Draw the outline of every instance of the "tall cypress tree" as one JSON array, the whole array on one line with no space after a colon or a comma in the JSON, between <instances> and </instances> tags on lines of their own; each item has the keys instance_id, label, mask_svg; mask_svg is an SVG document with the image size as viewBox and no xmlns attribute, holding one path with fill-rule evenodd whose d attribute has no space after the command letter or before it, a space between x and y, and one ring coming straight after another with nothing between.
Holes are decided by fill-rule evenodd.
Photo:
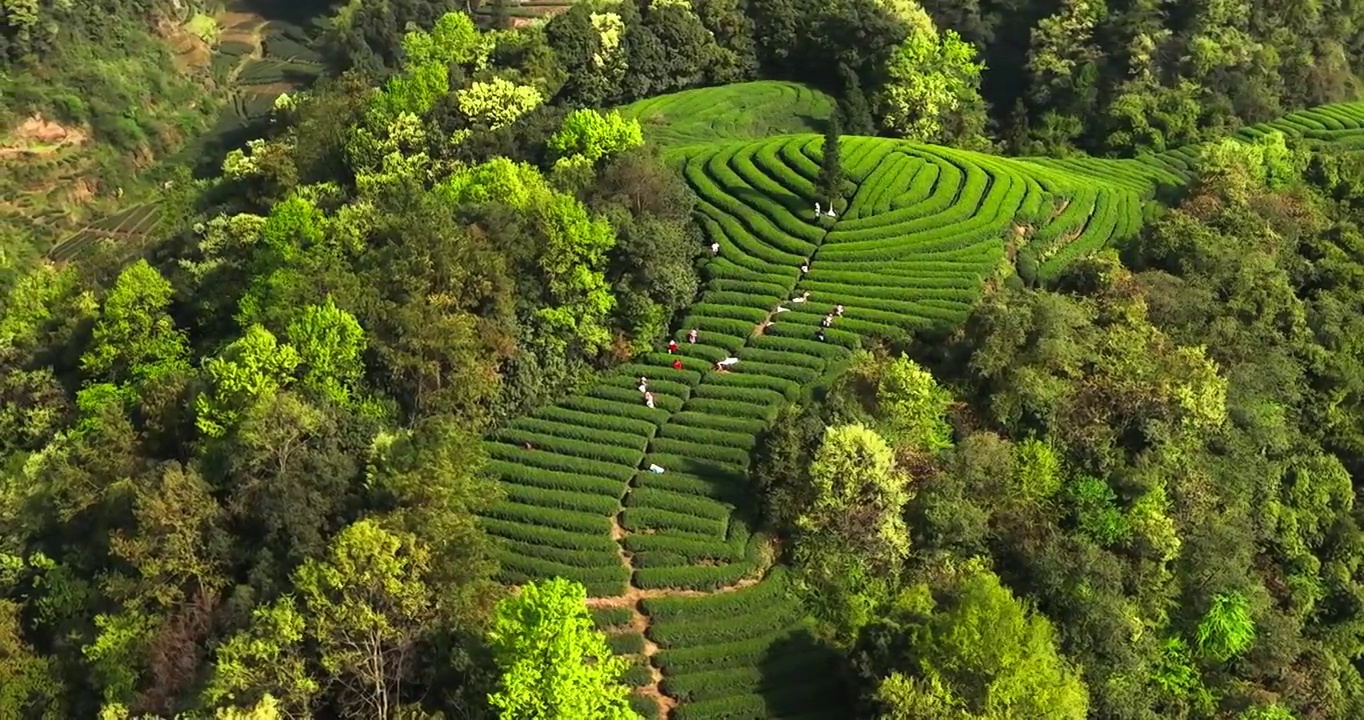
<instances>
[{"instance_id":1,"label":"tall cypress tree","mask_svg":"<svg viewBox=\"0 0 1364 720\"><path fill-rule=\"evenodd\" d=\"M843 116L844 130L854 135L869 135L874 134L875 127L866 93L863 90L858 75L845 64L840 64L840 73L843 83L843 94L838 103Z\"/></svg>"},{"instance_id":2,"label":"tall cypress tree","mask_svg":"<svg viewBox=\"0 0 1364 720\"><path fill-rule=\"evenodd\" d=\"M828 122L823 143L823 154L817 188L824 201L831 207L835 199L841 197L841 189L844 177L841 162L840 142L842 131L841 113L835 108Z\"/></svg>"}]
</instances>

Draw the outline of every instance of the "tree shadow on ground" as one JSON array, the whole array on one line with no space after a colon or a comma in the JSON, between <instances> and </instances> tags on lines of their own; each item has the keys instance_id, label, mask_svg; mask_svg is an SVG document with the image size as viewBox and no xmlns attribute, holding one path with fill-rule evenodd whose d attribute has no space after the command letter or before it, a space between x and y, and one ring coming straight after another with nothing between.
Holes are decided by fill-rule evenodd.
<instances>
[{"instance_id":1,"label":"tree shadow on ground","mask_svg":"<svg viewBox=\"0 0 1364 720\"><path fill-rule=\"evenodd\" d=\"M795 116L814 133L823 134L828 131L829 119L805 113L799 113Z\"/></svg>"},{"instance_id":2,"label":"tree shadow on ground","mask_svg":"<svg viewBox=\"0 0 1364 720\"><path fill-rule=\"evenodd\" d=\"M804 720L846 718L852 715L853 701L838 653L805 630L800 630L770 646L760 662L761 690L769 716Z\"/></svg>"},{"instance_id":3,"label":"tree shadow on ground","mask_svg":"<svg viewBox=\"0 0 1364 720\"><path fill-rule=\"evenodd\" d=\"M238 0L228 5L235 5L238 10L255 13L268 20L282 21L305 27L317 17L330 15L334 4L333 0Z\"/></svg>"}]
</instances>

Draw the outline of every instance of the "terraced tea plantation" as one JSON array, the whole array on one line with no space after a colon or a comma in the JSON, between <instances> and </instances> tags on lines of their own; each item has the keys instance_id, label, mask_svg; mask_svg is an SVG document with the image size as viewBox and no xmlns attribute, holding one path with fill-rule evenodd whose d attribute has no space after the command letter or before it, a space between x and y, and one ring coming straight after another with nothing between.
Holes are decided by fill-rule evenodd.
<instances>
[{"instance_id":1,"label":"terraced tea plantation","mask_svg":"<svg viewBox=\"0 0 1364 720\"><path fill-rule=\"evenodd\" d=\"M623 117L638 119L653 144L666 149L713 143L722 139L762 139L773 135L805 132L822 133L835 104L832 98L824 93L799 83L775 81L756 81L719 87L695 89L644 99L619 108Z\"/></svg>"},{"instance_id":2,"label":"terraced tea plantation","mask_svg":"<svg viewBox=\"0 0 1364 720\"><path fill-rule=\"evenodd\" d=\"M757 141L696 146L678 155L680 170L700 197L701 222L721 251L708 265L706 289L673 335L679 349L644 354L588 391L512 423L488 440L493 469L504 481L507 499L487 513L486 526L499 539L506 583L558 575L584 583L608 626L622 628L618 649L639 656L640 709L650 715L658 702L675 718L842 717L844 700L832 690L827 658L807 638L803 613L784 588L781 571L768 573L772 552L768 539L750 530L747 470L757 438L782 408L870 337L899 337L932 326L962 322L988 278L1006 271L1008 242L1034 243L1043 267L1051 268L1137 228L1144 194L1122 183L1077 182L1064 172L1032 163L874 138L846 138L843 153L853 183L836 219L813 214L822 137L791 134ZM822 319L839 304L845 310L819 340ZM647 407L638 386L644 376L656 407ZM723 371L715 363L729 357L739 359Z\"/></svg>"},{"instance_id":3,"label":"terraced tea plantation","mask_svg":"<svg viewBox=\"0 0 1364 720\"><path fill-rule=\"evenodd\" d=\"M817 648L768 538L752 531L749 467L758 436L774 420L783 404L798 397L869 338L898 338L934 326L961 324L987 284L1014 271L1046 279L1071 262L1136 231L1158 186L1187 183L1197 147L1129 160L1007 158L878 138L844 137L841 153L850 182L832 217L814 212L823 137L807 134L743 141L730 138L758 130L740 120L743 108L824 107L813 92L802 94L786 83L752 83L654 98L629 106L627 114L646 120L646 138L672 148L668 154L699 197L699 220L720 251L706 266L705 290L675 331L676 355L661 349L620 368L591 389L516 421L487 440L493 470L502 478L507 499L487 513L486 527L499 540L504 582L559 576L586 584L599 625L611 632L617 652L634 656L635 705L644 715L677 718L833 718L847 716L827 655ZM1237 136L1246 140L1273 129L1314 141L1353 143L1364 136L1364 102L1299 112L1271 124L1244 128ZM824 318L840 304L845 311L819 337ZM648 408L639 387L643 376L655 403ZM667 119L662 127L647 124L651 115ZM716 362L738 358L722 371Z\"/></svg>"},{"instance_id":4,"label":"terraced tea plantation","mask_svg":"<svg viewBox=\"0 0 1364 720\"><path fill-rule=\"evenodd\" d=\"M161 218L160 205L157 201L134 206L91 224L57 244L49 253L50 259L58 261L68 260L99 241L105 239L121 242L130 242L139 243L148 239L159 226Z\"/></svg>"}]
</instances>

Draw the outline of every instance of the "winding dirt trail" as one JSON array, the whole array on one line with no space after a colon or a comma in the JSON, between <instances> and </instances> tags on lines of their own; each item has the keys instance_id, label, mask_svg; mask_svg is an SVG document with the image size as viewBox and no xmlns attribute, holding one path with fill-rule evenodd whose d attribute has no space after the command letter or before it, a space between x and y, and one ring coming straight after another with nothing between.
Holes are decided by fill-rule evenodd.
<instances>
[{"instance_id":1,"label":"winding dirt trail","mask_svg":"<svg viewBox=\"0 0 1364 720\"><path fill-rule=\"evenodd\" d=\"M611 518L611 536L617 542L619 555L622 565L631 571L630 582L624 595L589 598L587 604L589 608L629 608L631 612L630 628L644 637L642 653L650 669L651 682L635 690L641 695L654 699L659 708L659 720L670 720L679 700L663 692L661 685L663 673L653 659L659 648L650 638L651 619L645 611L643 601L656 598L706 597L728 593L755 585L765 578L772 567L780 549L774 539L760 551L761 558L747 575L734 583L705 591L681 589L644 589L635 585L634 572L636 568L632 554L624 547L629 534L622 521L626 499L635 488L631 483L622 499L622 508ZM775 307L769 310L764 322L757 325L749 339L764 334L765 325L776 313ZM812 265L831 228L826 228L810 259ZM799 287L804 278L803 273L793 286L792 293ZM646 471L647 467L642 459L640 469Z\"/></svg>"},{"instance_id":2,"label":"winding dirt trail","mask_svg":"<svg viewBox=\"0 0 1364 720\"><path fill-rule=\"evenodd\" d=\"M652 659L660 648L649 636L652 621L644 610L643 601L648 599L678 597L703 597L722 594L753 586L760 581L770 567L771 553L765 553L767 560L760 566L758 577L746 577L732 584L707 591L679 589L646 589L637 587L634 583L633 574L635 568L632 555L625 547L624 542L629 533L622 524L623 509L611 518L611 532L613 540L617 542L619 555L623 566L631 570L632 574L630 583L623 595L588 598L587 605L590 609L609 608L629 608L631 612L630 629L644 638L642 654L649 668L651 679L649 683L634 690L639 694L652 699L659 706L659 720L670 720L673 710L678 706L678 700L666 694L661 688L662 672Z\"/></svg>"}]
</instances>

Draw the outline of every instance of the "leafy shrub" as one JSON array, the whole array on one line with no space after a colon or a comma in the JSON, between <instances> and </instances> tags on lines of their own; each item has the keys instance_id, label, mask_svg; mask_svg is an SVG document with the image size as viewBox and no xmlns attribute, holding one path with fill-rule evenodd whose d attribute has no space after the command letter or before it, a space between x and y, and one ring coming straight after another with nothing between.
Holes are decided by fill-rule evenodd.
<instances>
[{"instance_id":1,"label":"leafy shrub","mask_svg":"<svg viewBox=\"0 0 1364 720\"><path fill-rule=\"evenodd\" d=\"M727 523L732 510L732 506L704 497L645 487L636 489L627 496L628 507L659 509L705 519L723 524Z\"/></svg>"},{"instance_id":2,"label":"leafy shrub","mask_svg":"<svg viewBox=\"0 0 1364 720\"><path fill-rule=\"evenodd\" d=\"M746 451L751 451L757 444L755 435L751 433L737 433L686 426L675 423L669 423L660 432L661 437L697 443L736 448Z\"/></svg>"},{"instance_id":3,"label":"leafy shrub","mask_svg":"<svg viewBox=\"0 0 1364 720\"><path fill-rule=\"evenodd\" d=\"M589 568L602 568L622 565L617 552L601 551L588 551L581 549L569 549L505 540L499 544L505 551L520 557L552 562L567 566Z\"/></svg>"},{"instance_id":4,"label":"leafy shrub","mask_svg":"<svg viewBox=\"0 0 1364 720\"><path fill-rule=\"evenodd\" d=\"M491 534L497 537L538 545L569 549L581 549L588 551L615 552L618 546L608 533L603 534L594 530L585 533L505 520L484 516L479 519L479 524Z\"/></svg>"},{"instance_id":5,"label":"leafy shrub","mask_svg":"<svg viewBox=\"0 0 1364 720\"><path fill-rule=\"evenodd\" d=\"M660 408L649 408L634 398L626 402L594 397L576 396L567 399L559 404L569 409L583 412L606 415L614 417L648 421L657 427L665 423L670 415L670 411Z\"/></svg>"},{"instance_id":6,"label":"leafy shrub","mask_svg":"<svg viewBox=\"0 0 1364 720\"><path fill-rule=\"evenodd\" d=\"M556 509L525 505L505 501L496 503L482 511L483 516L583 533L600 533L610 535L610 520L603 516Z\"/></svg>"},{"instance_id":7,"label":"leafy shrub","mask_svg":"<svg viewBox=\"0 0 1364 720\"><path fill-rule=\"evenodd\" d=\"M805 615L803 610L797 603L778 603L767 605L750 614L700 619L685 622L657 623L652 627L650 634L654 641L665 647L689 647L745 639L772 633L794 623Z\"/></svg>"},{"instance_id":8,"label":"leafy shrub","mask_svg":"<svg viewBox=\"0 0 1364 720\"><path fill-rule=\"evenodd\" d=\"M720 416L760 419L770 423L774 418L781 407L773 405L758 405L722 400L717 400L702 398L694 398L686 404L687 410L695 411Z\"/></svg>"},{"instance_id":9,"label":"leafy shrub","mask_svg":"<svg viewBox=\"0 0 1364 720\"><path fill-rule=\"evenodd\" d=\"M510 429L530 432L586 442L592 442L642 450L647 443L648 435L616 432L538 418L520 418L511 424Z\"/></svg>"},{"instance_id":10,"label":"leafy shrub","mask_svg":"<svg viewBox=\"0 0 1364 720\"><path fill-rule=\"evenodd\" d=\"M561 577L583 584L590 596L610 596L622 594L628 585L630 571L621 565L611 568L573 568L557 564L509 554L495 553L501 565L497 578L504 583L518 585L548 577Z\"/></svg>"},{"instance_id":11,"label":"leafy shrub","mask_svg":"<svg viewBox=\"0 0 1364 720\"><path fill-rule=\"evenodd\" d=\"M750 587L724 594L708 597L676 597L647 599L643 601L643 611L657 622L687 622L699 619L719 618L760 612L764 609L792 602L789 596L789 576L786 568L778 566L772 570L764 580Z\"/></svg>"},{"instance_id":12,"label":"leafy shrub","mask_svg":"<svg viewBox=\"0 0 1364 720\"><path fill-rule=\"evenodd\" d=\"M731 642L674 649L661 650L653 656L656 664L668 675L679 675L731 667L760 664L771 651L772 646L796 634L807 632L812 623L803 618L792 626L780 629L771 634Z\"/></svg>"},{"instance_id":13,"label":"leafy shrub","mask_svg":"<svg viewBox=\"0 0 1364 720\"><path fill-rule=\"evenodd\" d=\"M597 628L602 629L613 627L630 625L633 620L633 611L627 607L599 607L590 609L590 613Z\"/></svg>"},{"instance_id":14,"label":"leafy shrub","mask_svg":"<svg viewBox=\"0 0 1364 720\"><path fill-rule=\"evenodd\" d=\"M528 505L604 515L614 515L620 507L620 502L617 498L596 494L586 494L569 491L548 489L512 484L504 484L503 489L507 500Z\"/></svg>"},{"instance_id":15,"label":"leafy shrub","mask_svg":"<svg viewBox=\"0 0 1364 720\"><path fill-rule=\"evenodd\" d=\"M561 423L648 437L657 432L658 427L650 422L600 413L581 412L558 406L551 406L536 413L534 417Z\"/></svg>"},{"instance_id":16,"label":"leafy shrub","mask_svg":"<svg viewBox=\"0 0 1364 720\"><path fill-rule=\"evenodd\" d=\"M736 466L736 468L747 468L750 462L750 453L746 450L731 447L719 446L661 437L650 441L650 452L672 454Z\"/></svg>"},{"instance_id":17,"label":"leafy shrub","mask_svg":"<svg viewBox=\"0 0 1364 720\"><path fill-rule=\"evenodd\" d=\"M738 562L744 558L744 543L734 543L730 541L719 541L657 535L630 535L625 538L625 547L639 557L644 554L669 555L683 559L675 565L705 561Z\"/></svg>"},{"instance_id":18,"label":"leafy shrub","mask_svg":"<svg viewBox=\"0 0 1364 720\"><path fill-rule=\"evenodd\" d=\"M587 441L577 440L512 428L506 428L495 433L494 437L505 442L515 444L530 443L534 448L577 457L625 465L635 467L644 454L641 450ZM656 402L663 397L655 394Z\"/></svg>"},{"instance_id":19,"label":"leafy shrub","mask_svg":"<svg viewBox=\"0 0 1364 720\"><path fill-rule=\"evenodd\" d=\"M600 385L595 387L590 391L590 395L598 398L616 401L623 404L631 403L649 410L644 403L643 394L633 387L613 387L605 385ZM668 413L675 412L681 408L684 402L681 398L661 393L654 393L655 406L654 410L663 410Z\"/></svg>"},{"instance_id":20,"label":"leafy shrub","mask_svg":"<svg viewBox=\"0 0 1364 720\"><path fill-rule=\"evenodd\" d=\"M608 641L614 653L622 655L638 654L643 652L644 646L644 636L637 632L629 632L624 633L608 635Z\"/></svg>"},{"instance_id":21,"label":"leafy shrub","mask_svg":"<svg viewBox=\"0 0 1364 720\"><path fill-rule=\"evenodd\" d=\"M756 434L766 428L767 423L761 419L724 417L711 414L691 411L684 411L673 415L671 425L681 425L747 435ZM721 379L728 380L739 376L717 374L716 383Z\"/></svg>"},{"instance_id":22,"label":"leafy shrub","mask_svg":"<svg viewBox=\"0 0 1364 720\"><path fill-rule=\"evenodd\" d=\"M670 471L663 474L642 472L635 481L638 488L655 488L680 493L705 497L735 505L744 498L744 487L728 480Z\"/></svg>"},{"instance_id":23,"label":"leafy shrub","mask_svg":"<svg viewBox=\"0 0 1364 720\"><path fill-rule=\"evenodd\" d=\"M637 507L628 507L622 514L622 523L626 529L633 532L662 531L689 533L706 537L723 537L725 529L725 521L711 519L651 508Z\"/></svg>"}]
</instances>

